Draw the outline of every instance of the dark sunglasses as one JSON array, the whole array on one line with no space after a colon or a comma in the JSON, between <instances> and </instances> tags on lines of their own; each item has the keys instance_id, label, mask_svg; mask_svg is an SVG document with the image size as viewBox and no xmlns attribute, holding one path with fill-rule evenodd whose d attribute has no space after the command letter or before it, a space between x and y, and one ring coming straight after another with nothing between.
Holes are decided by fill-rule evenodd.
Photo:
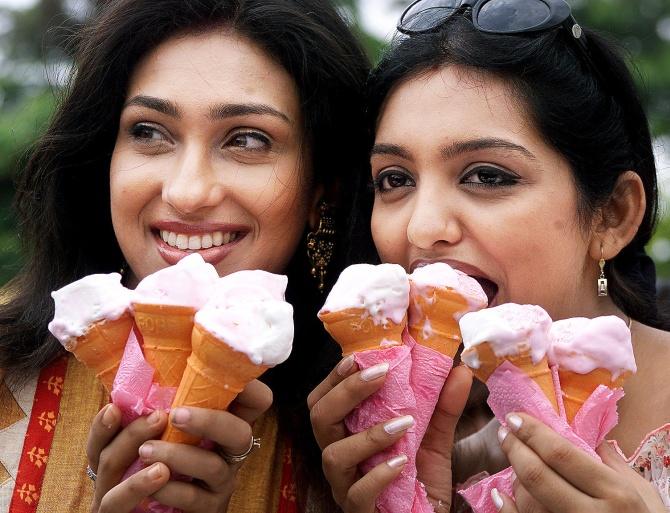
<instances>
[{"instance_id":1,"label":"dark sunglasses","mask_svg":"<svg viewBox=\"0 0 670 513\"><path fill-rule=\"evenodd\" d=\"M591 57L583 31L572 15L570 6L563 0L415 0L403 13L397 27L398 31L407 35L414 35L438 30L449 18L458 13L464 13L470 8L472 22L475 28L482 32L498 34L514 34L538 32L563 26L577 43L581 53L590 68L602 85L606 86L607 82Z\"/></svg>"}]
</instances>

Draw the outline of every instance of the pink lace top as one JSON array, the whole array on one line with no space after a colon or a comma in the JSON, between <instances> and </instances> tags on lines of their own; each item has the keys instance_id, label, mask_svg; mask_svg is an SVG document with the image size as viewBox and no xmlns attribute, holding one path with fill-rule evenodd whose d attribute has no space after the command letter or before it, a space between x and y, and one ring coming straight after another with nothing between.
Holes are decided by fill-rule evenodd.
<instances>
[{"instance_id":1,"label":"pink lace top","mask_svg":"<svg viewBox=\"0 0 670 513\"><path fill-rule=\"evenodd\" d=\"M654 485L658 492L667 510L670 511L670 422L652 432L645 438L630 458L627 458L629 465L643 477Z\"/></svg>"}]
</instances>

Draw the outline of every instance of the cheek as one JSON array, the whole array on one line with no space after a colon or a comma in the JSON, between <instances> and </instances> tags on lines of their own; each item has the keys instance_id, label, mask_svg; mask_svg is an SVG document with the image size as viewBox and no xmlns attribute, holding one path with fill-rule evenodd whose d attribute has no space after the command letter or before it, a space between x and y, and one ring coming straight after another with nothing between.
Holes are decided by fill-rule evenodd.
<instances>
[{"instance_id":1,"label":"cheek","mask_svg":"<svg viewBox=\"0 0 670 513\"><path fill-rule=\"evenodd\" d=\"M386 209L375 201L371 219L371 230L374 243L381 260L388 263L396 263L404 265L407 258L405 251L407 247L406 240L406 223L404 223L398 214L399 210Z\"/></svg>"}]
</instances>

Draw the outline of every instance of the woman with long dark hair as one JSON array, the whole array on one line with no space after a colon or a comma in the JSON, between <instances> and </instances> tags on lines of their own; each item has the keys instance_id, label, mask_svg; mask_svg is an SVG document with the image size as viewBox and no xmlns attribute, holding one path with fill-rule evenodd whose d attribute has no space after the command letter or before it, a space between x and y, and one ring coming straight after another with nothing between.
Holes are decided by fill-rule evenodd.
<instances>
[{"instance_id":1,"label":"woman with long dark hair","mask_svg":"<svg viewBox=\"0 0 670 513\"><path fill-rule=\"evenodd\" d=\"M490 307L509 302L541 305L555 319L617 315L630 326L638 371L624 386L626 394L619 404L620 422L610 434L628 456L645 440L644 448L664 465L670 452L666 442L670 419L670 393L667 386L667 363L670 358L669 324L656 299L654 265L644 251L655 226L658 203L655 166L648 123L628 69L610 42L577 24L564 1L483 1L420 0L407 9L398 28L403 33L373 72L369 87L370 122L376 138L370 157L374 190L371 230L382 261L402 264L408 271L433 261L444 261L476 278L489 296ZM597 462L527 415L510 417L494 444L501 447L516 473L516 504L496 491L492 500L502 512L663 511L660 496L668 507L667 480L657 479L656 490L606 445L598 449L604 463ZM365 383L353 367L340 375L335 371L309 396L315 433L324 453L324 467L336 498L346 512L373 512L375 498L403 468L396 458L361 477L350 469L400 438L412 423L392 430L394 419L355 436L344 436L342 419L362 400L380 387L384 377ZM449 511L452 499L451 457L454 431L472 379L461 368L450 375L417 458L418 474L437 512ZM630 463L644 475L647 464Z\"/></svg>"},{"instance_id":2,"label":"woman with long dark hair","mask_svg":"<svg viewBox=\"0 0 670 513\"><path fill-rule=\"evenodd\" d=\"M93 510L127 512L151 494L156 501L188 511L276 511L278 507L325 511L333 504L321 474L318 448L313 443L304 402L308 391L326 374L336 356L315 316L326 290L347 260L350 199L343 191L364 166L365 141L362 90L369 66L360 46L334 7L320 0L123 0L105 3L77 38L73 75L50 124L19 175L16 200L21 240L26 253L25 268L2 290L0 356L3 381L2 411L17 413L15 396L27 414L26 421L0 433L3 462L10 461L10 479L1 492L3 511L29 505L33 511L88 511L94 488L86 473L96 480ZM287 299L295 308L295 342L290 360L247 387L229 413L206 410L181 410L182 428L215 441L225 453L236 455L246 452L254 419L254 435L263 437L262 446L243 465L210 451L157 441L167 421L161 412L120 429L120 410L106 404L109 399L95 378L72 357L65 358L59 342L46 331L54 310L50 292L88 274L124 271L124 284L132 288L141 278L196 251L224 275L242 269L261 269L289 275ZM121 475L139 452L148 467L124 482ZM194 477L192 482L167 481L172 472ZM48 436L31 445L47 426Z\"/></svg>"}]
</instances>

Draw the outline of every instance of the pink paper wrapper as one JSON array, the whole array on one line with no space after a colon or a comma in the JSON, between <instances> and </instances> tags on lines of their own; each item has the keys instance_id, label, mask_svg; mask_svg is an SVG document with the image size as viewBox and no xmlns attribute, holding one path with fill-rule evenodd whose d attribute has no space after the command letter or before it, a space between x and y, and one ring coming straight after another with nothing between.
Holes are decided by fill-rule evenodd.
<instances>
[{"instance_id":1,"label":"pink paper wrapper","mask_svg":"<svg viewBox=\"0 0 670 513\"><path fill-rule=\"evenodd\" d=\"M154 371L153 367L145 359L133 329L131 330L119 368L113 384L111 395L112 402L119 407L122 413L122 425L126 426L135 419L149 414L157 409L168 411L176 393L176 387L162 387L152 382ZM139 507L135 508L134 512L171 513L180 513L178 509L163 505L153 500L147 500ZM122 478L124 480L143 469L144 465L138 459L131 465Z\"/></svg>"},{"instance_id":2,"label":"pink paper wrapper","mask_svg":"<svg viewBox=\"0 0 670 513\"><path fill-rule=\"evenodd\" d=\"M416 438L420 444L425 434L444 384L453 366L453 359L434 350L416 343L410 334L406 333L406 344L411 347L412 365L410 375L410 383L415 395L416 405L415 428ZM414 500L411 513L433 513L433 507L428 501L424 486L417 479L415 486Z\"/></svg>"},{"instance_id":3,"label":"pink paper wrapper","mask_svg":"<svg viewBox=\"0 0 670 513\"><path fill-rule=\"evenodd\" d=\"M487 382L490 394L488 402L496 418L504 424L505 415L512 412L524 412L540 420L556 432L595 458L601 460L594 450L618 421L616 403L623 395L623 390L619 389L613 391L601 384L586 401L573 421L572 427L567 424L566 420L555 412L539 387L525 374L509 362L504 362L491 376ZM490 496L491 489L495 488L513 498L513 482L515 475L510 467L502 471L458 492L467 500L475 513L497 513ZM554 380L555 386L559 382ZM560 399L560 392L556 395ZM551 370L556 374L556 369Z\"/></svg>"},{"instance_id":4,"label":"pink paper wrapper","mask_svg":"<svg viewBox=\"0 0 670 513\"><path fill-rule=\"evenodd\" d=\"M399 416L412 415L416 418L416 400L410 385L411 358L409 345L401 345L377 350L371 350L354 353L355 360L361 370L387 361L390 366L383 386L375 393L359 404L344 421L351 434L363 431L377 424ZM401 473L378 498L377 507L381 513L395 513L411 511L415 489L416 472L415 457L418 447L415 425L407 431L405 435L388 449L377 454L367 460L360 466L363 473L399 454L407 454L408 460Z\"/></svg>"}]
</instances>

